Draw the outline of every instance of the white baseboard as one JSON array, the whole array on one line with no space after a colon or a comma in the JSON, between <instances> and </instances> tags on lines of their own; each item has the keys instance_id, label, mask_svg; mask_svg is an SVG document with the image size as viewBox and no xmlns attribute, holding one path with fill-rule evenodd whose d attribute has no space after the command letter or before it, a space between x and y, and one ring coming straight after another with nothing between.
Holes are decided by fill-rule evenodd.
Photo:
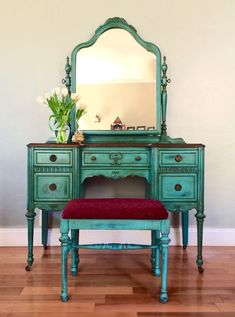
<instances>
[{"instance_id":1,"label":"white baseboard","mask_svg":"<svg viewBox=\"0 0 235 317\"><path fill-rule=\"evenodd\" d=\"M139 243L146 244L150 243L150 233L146 231L110 231L104 230L94 231L82 230L80 237L80 243L110 243L114 242L123 243ZM208 246L235 246L235 228L206 228L205 226L203 236L203 245ZM27 246L27 228L0 228L0 246ZM48 245L52 246L56 246L60 245L59 240L60 234L58 228L49 229L48 240ZM171 240L171 245L181 245L181 232L180 228L171 228L171 232L170 236ZM197 232L196 227L189 227L189 245L196 245L197 241ZM34 235L34 246L41 246L41 228L35 228Z\"/></svg>"}]
</instances>

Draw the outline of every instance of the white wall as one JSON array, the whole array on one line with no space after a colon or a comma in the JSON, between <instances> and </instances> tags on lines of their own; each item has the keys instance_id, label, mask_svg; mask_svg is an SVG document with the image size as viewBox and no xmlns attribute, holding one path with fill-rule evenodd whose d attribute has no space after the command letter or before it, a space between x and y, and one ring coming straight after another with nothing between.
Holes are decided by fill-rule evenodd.
<instances>
[{"instance_id":1,"label":"white wall","mask_svg":"<svg viewBox=\"0 0 235 317\"><path fill-rule=\"evenodd\" d=\"M169 87L168 120L168 131L171 136L184 137L187 142L206 143L205 211L207 215L206 227L235 228L235 188L234 184L235 174L235 131L234 127L235 109L235 35L235 0L148 0L143 1L133 0L85 0L37 0L0 0L0 38L1 42L0 63L1 150L0 199L0 227L25 227L26 191L26 144L30 142L44 142L50 135L47 122L49 113L48 109L35 103L35 97L49 89L59 85L64 75L64 65L66 56L70 54L75 45L89 39L97 27L110 17L117 16L123 17L137 28L140 35L146 40L156 43L167 57L169 68L168 76L173 80Z\"/></svg>"}]
</instances>

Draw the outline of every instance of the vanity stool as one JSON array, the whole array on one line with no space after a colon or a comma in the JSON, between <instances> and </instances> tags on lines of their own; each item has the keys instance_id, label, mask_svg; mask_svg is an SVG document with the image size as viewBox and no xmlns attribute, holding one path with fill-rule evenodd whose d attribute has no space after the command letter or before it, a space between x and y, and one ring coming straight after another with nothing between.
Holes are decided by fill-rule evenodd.
<instances>
[{"instance_id":1,"label":"vanity stool","mask_svg":"<svg viewBox=\"0 0 235 317\"><path fill-rule=\"evenodd\" d=\"M67 284L67 267L68 253L71 251L72 258L71 263L71 274L75 276L77 273L79 260L78 249L96 249L127 250L142 249L147 248L152 249L152 253L151 260L153 273L157 276L161 276L161 284L160 301L165 304L168 300L167 287L168 253L169 236L170 227L168 217L168 213L164 206L157 200L144 199L114 198L105 198L100 199L75 199L68 202L63 211L60 228L61 233L62 261L62 281L61 300L65 302L69 299ZM151 230L151 236L152 240L151 245L127 244L114 243L104 244L79 244L79 229L121 230ZM161 253L161 271L159 262ZM69 236L69 231L71 231L71 239Z\"/></svg>"}]
</instances>

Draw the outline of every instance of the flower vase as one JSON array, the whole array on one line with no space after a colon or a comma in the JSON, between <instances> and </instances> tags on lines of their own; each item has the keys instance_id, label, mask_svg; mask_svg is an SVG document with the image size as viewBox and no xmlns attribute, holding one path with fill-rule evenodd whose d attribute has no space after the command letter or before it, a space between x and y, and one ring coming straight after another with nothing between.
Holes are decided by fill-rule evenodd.
<instances>
[{"instance_id":1,"label":"flower vase","mask_svg":"<svg viewBox=\"0 0 235 317\"><path fill-rule=\"evenodd\" d=\"M70 131L69 127L66 124L66 126L59 128L56 130L55 131L56 139L57 143L67 143L69 137Z\"/></svg>"}]
</instances>

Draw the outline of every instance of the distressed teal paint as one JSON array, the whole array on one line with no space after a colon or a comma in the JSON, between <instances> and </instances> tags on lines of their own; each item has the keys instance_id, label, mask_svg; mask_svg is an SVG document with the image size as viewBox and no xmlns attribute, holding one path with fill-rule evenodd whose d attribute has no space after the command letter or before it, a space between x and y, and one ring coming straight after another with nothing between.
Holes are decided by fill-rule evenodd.
<instances>
[{"instance_id":1,"label":"distressed teal paint","mask_svg":"<svg viewBox=\"0 0 235 317\"><path fill-rule=\"evenodd\" d=\"M157 143L149 145L145 144L139 145L129 144L124 145L98 143L96 145L80 146L76 145L32 144L28 146L28 211L26 215L28 220L29 240L28 262L30 267L33 262L32 248L33 242L33 228L35 213L35 208L40 208L45 211L62 210L68 200L78 197L84 197L84 188L83 183L86 178L100 175L114 179L123 178L129 176L138 176L146 179L146 197L161 200L169 211L185 212L194 208L197 210L198 248L197 263L200 270L202 270L202 243L204 208L203 200L204 160L204 148L201 144L195 145L186 144L182 145ZM127 220L116 220L109 223L110 228L116 229L120 228L133 229L132 223ZM135 230L144 226L146 230L159 230L159 227L153 228L141 221L135 223ZM102 229L106 223L105 219L101 223L96 220L92 223L92 229ZM91 225L90 220L80 220L80 229L89 229ZM182 230L186 240L186 235L188 223L184 222ZM56 190L50 189L51 184L56 184ZM181 190L174 189L177 184L182 186ZM48 228L43 227L44 236ZM91 160L92 156L96 156L96 160ZM74 272L76 272L75 265L74 263ZM178 155L182 157L180 161Z\"/></svg>"},{"instance_id":2,"label":"distressed teal paint","mask_svg":"<svg viewBox=\"0 0 235 317\"><path fill-rule=\"evenodd\" d=\"M35 208L39 208L46 211L62 210L69 199L84 197L84 188L83 183L86 178L97 176L104 176L115 180L130 176L138 176L146 179L146 197L161 200L169 211L185 212L182 216L183 246L188 244L188 210L196 209L198 244L196 261L200 272L203 272L202 243L204 212L204 146L199 144L186 144L182 138L172 138L167 135L166 115L167 107L167 85L170 81L167 76L167 66L165 56L162 63L160 49L154 44L143 40L138 34L135 28L127 23L123 18L114 17L108 20L95 31L95 33L89 41L77 45L72 52L70 66L68 57L65 68L66 76L63 82L71 93L76 91L76 56L78 51L94 44L103 33L114 28L123 29L130 33L137 42L147 50L155 54L157 60L156 75L156 86L157 90L156 111L157 118L156 130L138 131L92 131L84 131L85 139L85 145L81 146L72 144L64 145L59 145L51 143L43 144L30 144L28 150L28 198L26 215L28 222L28 264L27 269L29 270L33 262L33 235ZM166 235L159 237L159 232L163 229L154 222L136 221L133 228L133 221L123 220L110 221L106 220L80 220L79 225L75 222L70 224L70 229L73 230L71 241L68 235L66 226L62 228L62 273L64 277L67 270L65 261L72 244L78 244L78 229L139 229L152 231L152 245L161 244L162 257L163 261L167 261L167 248L169 241ZM159 249L152 248L152 268L156 275L160 275L159 260ZM76 274L79 257L73 248L72 254L72 274ZM161 302L167 301L166 289L167 285L163 281L161 295ZM46 245L47 223L43 220L43 244ZM62 300L67 300L67 287L65 282L61 295ZM75 115L74 110L72 114L71 132L75 132ZM167 272L162 269L162 275L165 282Z\"/></svg>"},{"instance_id":3,"label":"distressed teal paint","mask_svg":"<svg viewBox=\"0 0 235 317\"><path fill-rule=\"evenodd\" d=\"M166 303L168 299L167 286L168 256L168 247L169 241L170 223L168 219L162 220L127 220L128 224L132 230L145 230L147 228L156 234L155 238L152 241L151 245L131 244L110 243L108 244L92 244L84 245L78 244L76 230L85 229L97 229L97 223L100 229L111 230L116 229L127 230L126 221L124 220L103 220L99 219L97 220L91 219L87 220L69 219L61 219L61 223L60 227L61 237L60 237L62 253L62 279L61 300L66 302L69 298L68 291L67 273L68 253L72 251L71 271L72 275L77 275L77 263L75 253L75 249L99 249L119 250L152 249L156 249L159 255L153 259L153 271L155 275L160 275L160 269L159 262L160 254L159 249L161 249L161 266L162 270L161 279L161 285L160 300L162 303ZM71 229L71 240L68 236Z\"/></svg>"},{"instance_id":4,"label":"distressed teal paint","mask_svg":"<svg viewBox=\"0 0 235 317\"><path fill-rule=\"evenodd\" d=\"M71 241L68 235L69 229L69 224L66 220L66 222L61 221L60 229L61 235L60 239L61 243L61 263L62 283L61 296L61 300L65 302L69 299L68 293L67 272L68 262L67 264L68 254L70 250L69 243Z\"/></svg>"},{"instance_id":5,"label":"distressed teal paint","mask_svg":"<svg viewBox=\"0 0 235 317\"><path fill-rule=\"evenodd\" d=\"M91 244L77 245L73 245L73 248L84 249L106 250L128 250L147 249L155 249L159 247L156 245L148 245L138 244L120 243L101 243L99 244Z\"/></svg>"},{"instance_id":6,"label":"distressed teal paint","mask_svg":"<svg viewBox=\"0 0 235 317\"><path fill-rule=\"evenodd\" d=\"M28 252L27 263L26 270L29 271L34 261L33 252L33 247L34 229L34 221L36 214L33 210L29 210L29 208L26 214L28 226Z\"/></svg>"},{"instance_id":7,"label":"distressed teal paint","mask_svg":"<svg viewBox=\"0 0 235 317\"><path fill-rule=\"evenodd\" d=\"M153 53L156 57L156 90L157 94L156 107L156 132L160 135L161 113L161 53L159 47L154 44L150 42L144 41L139 35L134 27L130 25L122 18L114 17L116 18L111 18L107 20L104 24L98 27L95 32L91 39L86 42L80 44L75 47L72 52L71 57L71 66L72 72L71 91L76 93L76 57L79 50L92 46L103 33L111 29L121 29L125 30L130 33L137 42L144 48L148 51ZM71 123L73 133L75 130L75 121L73 120ZM131 134L131 131L128 132ZM74 114L73 117L75 119Z\"/></svg>"}]
</instances>

